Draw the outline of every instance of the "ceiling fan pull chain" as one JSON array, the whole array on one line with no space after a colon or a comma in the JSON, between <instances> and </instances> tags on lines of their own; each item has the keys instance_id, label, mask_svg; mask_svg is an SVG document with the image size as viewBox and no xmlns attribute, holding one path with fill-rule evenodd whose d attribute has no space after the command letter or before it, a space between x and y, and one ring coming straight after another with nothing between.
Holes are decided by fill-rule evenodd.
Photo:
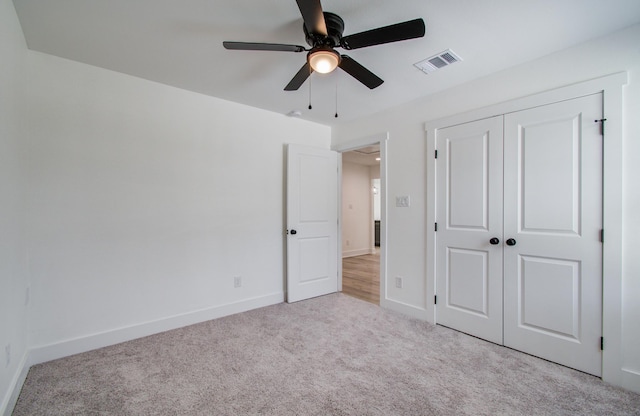
<instances>
[{"instance_id":1,"label":"ceiling fan pull chain","mask_svg":"<svg viewBox=\"0 0 640 416\"><path fill-rule=\"evenodd\" d=\"M311 100L311 77L309 79L308 85L309 83L309 102L308 109L310 110L312 109ZM311 71L310 70L310 74L311 76Z\"/></svg>"},{"instance_id":2,"label":"ceiling fan pull chain","mask_svg":"<svg viewBox=\"0 0 640 416\"><path fill-rule=\"evenodd\" d=\"M338 118L338 81L336 77L336 85L335 102L335 109L336 109L334 118Z\"/></svg>"}]
</instances>

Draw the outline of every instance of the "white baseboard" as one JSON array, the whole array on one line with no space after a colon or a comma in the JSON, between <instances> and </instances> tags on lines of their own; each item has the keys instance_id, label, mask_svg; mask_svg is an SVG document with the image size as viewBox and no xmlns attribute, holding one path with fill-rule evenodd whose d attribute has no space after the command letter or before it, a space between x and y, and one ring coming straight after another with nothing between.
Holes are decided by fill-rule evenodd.
<instances>
[{"instance_id":1,"label":"white baseboard","mask_svg":"<svg viewBox=\"0 0 640 416\"><path fill-rule=\"evenodd\" d=\"M359 256L372 254L372 250L368 248L364 248L364 249L353 250L347 251L343 251L342 256L343 258Z\"/></svg>"},{"instance_id":2,"label":"white baseboard","mask_svg":"<svg viewBox=\"0 0 640 416\"><path fill-rule=\"evenodd\" d=\"M8 390L0 405L0 415L6 416L10 416L12 413L19 396L20 392L25 381L30 367L28 364L28 352L25 352L22 358L15 374L12 380Z\"/></svg>"},{"instance_id":3,"label":"white baseboard","mask_svg":"<svg viewBox=\"0 0 640 416\"><path fill-rule=\"evenodd\" d=\"M387 298L385 299L381 299L381 307L401 313L410 317L425 321L428 321L428 317L427 310L411 305L401 302Z\"/></svg>"},{"instance_id":4,"label":"white baseboard","mask_svg":"<svg viewBox=\"0 0 640 416\"><path fill-rule=\"evenodd\" d=\"M52 344L34 347L30 348L28 362L29 366L100 348L163 332L234 314L284 302L284 292L276 293L200 310L173 316L157 320L89 335Z\"/></svg>"},{"instance_id":5,"label":"white baseboard","mask_svg":"<svg viewBox=\"0 0 640 416\"><path fill-rule=\"evenodd\" d=\"M636 393L640 393L640 372L632 370L633 369L621 368L622 377L622 381L621 386Z\"/></svg>"}]
</instances>

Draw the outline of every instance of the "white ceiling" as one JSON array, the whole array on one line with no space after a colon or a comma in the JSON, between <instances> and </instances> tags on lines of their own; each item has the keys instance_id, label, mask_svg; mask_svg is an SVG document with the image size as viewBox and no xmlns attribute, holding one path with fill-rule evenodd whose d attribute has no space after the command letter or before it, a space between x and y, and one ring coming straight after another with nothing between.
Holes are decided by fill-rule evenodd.
<instances>
[{"instance_id":1,"label":"white ceiling","mask_svg":"<svg viewBox=\"0 0 640 416\"><path fill-rule=\"evenodd\" d=\"M352 0L322 0L323 10L339 14L345 21L345 35L421 17L425 20L427 29L424 38L354 50L345 52L385 81L379 88L370 90L340 70L328 75L313 74L310 79L313 110L308 110L309 80L296 92L287 92L282 89L305 62L305 53L246 51L229 51L222 47L222 40L295 44L306 46L300 13L294 0L13 0L30 49L113 70L161 83L284 114L300 109L303 119L331 125L378 112L548 54L640 22L640 1L636 0ZM450 48L464 60L426 76L412 64ZM334 118L337 86L339 119Z\"/></svg>"}]
</instances>

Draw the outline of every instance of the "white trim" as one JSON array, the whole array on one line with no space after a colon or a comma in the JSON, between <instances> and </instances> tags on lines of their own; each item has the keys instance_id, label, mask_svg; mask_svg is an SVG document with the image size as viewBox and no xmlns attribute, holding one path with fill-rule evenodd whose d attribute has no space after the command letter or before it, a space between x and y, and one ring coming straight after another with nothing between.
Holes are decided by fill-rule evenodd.
<instances>
[{"instance_id":1,"label":"white trim","mask_svg":"<svg viewBox=\"0 0 640 416\"><path fill-rule=\"evenodd\" d=\"M388 132L364 137L335 145L330 148L333 150L342 153L353 150L373 145L380 143L381 149L381 165L382 163L382 148L383 144L388 140L389 136Z\"/></svg>"},{"instance_id":2,"label":"white trim","mask_svg":"<svg viewBox=\"0 0 640 416\"><path fill-rule=\"evenodd\" d=\"M605 347L603 351L603 380L635 391L640 393L640 374L633 377L623 370L623 334L622 330L623 310L622 298L623 292L622 279L623 269L622 249L623 237L623 124L623 85L627 84L627 73L622 73L618 80L602 80L604 118L607 118L604 138L603 173L603 227L606 237L603 244L603 335Z\"/></svg>"},{"instance_id":3,"label":"white trim","mask_svg":"<svg viewBox=\"0 0 640 416\"><path fill-rule=\"evenodd\" d=\"M342 293L343 275L343 265L341 259L344 255L342 252L342 185L342 169L343 165L342 158L342 153L337 152L338 176L337 174L337 206L336 208L338 213L337 236L337 258L338 256L337 266L338 280L337 291Z\"/></svg>"},{"instance_id":4,"label":"white trim","mask_svg":"<svg viewBox=\"0 0 640 416\"><path fill-rule=\"evenodd\" d=\"M380 168L380 185L381 207L380 236L380 304L383 305L383 293L386 297L387 287L387 270L388 248L387 231L390 227L387 214L388 200L387 186L388 182L388 173L387 169L388 165L388 142L389 136L387 132L380 142L381 161Z\"/></svg>"},{"instance_id":5,"label":"white trim","mask_svg":"<svg viewBox=\"0 0 640 416\"><path fill-rule=\"evenodd\" d=\"M615 89L619 89L628 82L628 76L626 72L621 72L613 74L540 93L501 103L438 119L432 120L425 122L425 130L429 131L433 129L442 128L477 120L510 113L548 104L603 92L611 94L615 94ZM621 109L622 102L619 102L619 108Z\"/></svg>"},{"instance_id":6,"label":"white trim","mask_svg":"<svg viewBox=\"0 0 640 416\"><path fill-rule=\"evenodd\" d=\"M383 306L386 297L387 256L388 248L387 239L387 229L388 225L387 210L387 157L389 133L385 132L372 135L353 140L333 146L331 149L341 153L376 144L380 145L380 187L381 209L380 248L380 305ZM342 241L342 235L341 231L342 225L341 210L339 210L339 241ZM339 290L342 290L342 269L340 260L339 265ZM341 162L339 172L341 184L342 179ZM339 191L340 205L341 203L341 186Z\"/></svg>"},{"instance_id":7,"label":"white trim","mask_svg":"<svg viewBox=\"0 0 640 416\"><path fill-rule=\"evenodd\" d=\"M437 127L431 127L431 124L426 123L425 127L426 133L426 177L426 231L425 235L426 253L426 274L425 295L426 303L425 307L426 311L426 320L435 325L437 319L434 299L436 292L436 233L434 229L436 221L436 197L437 193L436 182L436 166L435 152L436 148L435 133Z\"/></svg>"},{"instance_id":8,"label":"white trim","mask_svg":"<svg viewBox=\"0 0 640 416\"><path fill-rule=\"evenodd\" d=\"M387 309L395 311L416 319L423 320L428 320L427 310L402 302L388 298L381 300L381 306Z\"/></svg>"},{"instance_id":9,"label":"white trim","mask_svg":"<svg viewBox=\"0 0 640 416\"><path fill-rule=\"evenodd\" d=\"M151 335L191 325L226 316L284 302L284 292L279 292L268 295L262 296L214 307L177 315L157 320L103 332L51 344L31 348L28 362L30 366L60 358L116 344Z\"/></svg>"},{"instance_id":10,"label":"white trim","mask_svg":"<svg viewBox=\"0 0 640 416\"><path fill-rule=\"evenodd\" d=\"M622 208L623 195L622 191L623 177L622 165L623 145L623 87L628 81L628 73L621 72L503 103L440 119L426 122L425 126L427 147L427 210L426 214L427 276L427 320L435 323L437 318L432 298L436 292L435 279L435 232L432 225L436 222L435 209L436 182L435 171L436 162L433 153L435 149L435 133L438 129L471 121L598 93L603 93L604 116L607 120L604 140L603 221L606 237L603 247L603 336L605 340L605 347L603 353L603 380L640 393L640 375L623 370L622 329Z\"/></svg>"},{"instance_id":11,"label":"white trim","mask_svg":"<svg viewBox=\"0 0 640 416\"><path fill-rule=\"evenodd\" d=\"M358 256L374 254L376 252L372 253L372 248L364 248L366 249L351 250L347 251L343 251L342 256L342 258L354 257Z\"/></svg>"},{"instance_id":12,"label":"white trim","mask_svg":"<svg viewBox=\"0 0 640 416\"><path fill-rule=\"evenodd\" d=\"M23 385L26 379L30 366L28 363L29 359L28 352L24 353L16 372L9 386L9 388L0 406L0 415L9 416L11 415L16 404Z\"/></svg>"}]
</instances>

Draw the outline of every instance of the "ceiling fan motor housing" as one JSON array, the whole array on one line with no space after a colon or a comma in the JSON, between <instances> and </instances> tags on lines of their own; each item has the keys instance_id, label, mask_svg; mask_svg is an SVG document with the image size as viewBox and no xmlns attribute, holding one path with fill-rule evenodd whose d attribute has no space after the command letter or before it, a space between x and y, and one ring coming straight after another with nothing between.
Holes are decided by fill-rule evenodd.
<instances>
[{"instance_id":1,"label":"ceiling fan motor housing","mask_svg":"<svg viewBox=\"0 0 640 416\"><path fill-rule=\"evenodd\" d=\"M303 29L305 34L306 42L312 47L324 46L335 47L340 46L343 32L344 30L344 22L341 17L333 13L327 12L323 12L327 31L327 36L320 34L309 33L309 32L305 24L303 24Z\"/></svg>"}]
</instances>

